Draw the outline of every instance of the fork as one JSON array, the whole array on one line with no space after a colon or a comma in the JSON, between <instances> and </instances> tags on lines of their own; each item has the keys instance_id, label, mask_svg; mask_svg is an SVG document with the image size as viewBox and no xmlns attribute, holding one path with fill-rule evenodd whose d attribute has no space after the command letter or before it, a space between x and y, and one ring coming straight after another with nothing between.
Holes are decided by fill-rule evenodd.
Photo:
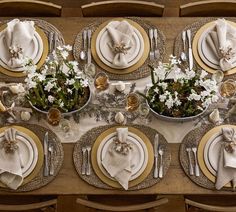
<instances>
[{"instance_id":1,"label":"fork","mask_svg":"<svg viewBox=\"0 0 236 212\"><path fill-rule=\"evenodd\" d=\"M86 171L86 147L82 147L82 175L85 175Z\"/></svg>"},{"instance_id":2,"label":"fork","mask_svg":"<svg viewBox=\"0 0 236 212\"><path fill-rule=\"evenodd\" d=\"M50 166L49 175L53 176L54 174L54 168L53 159L54 149L52 145L49 145L48 152L49 150L50 156Z\"/></svg>"},{"instance_id":3,"label":"fork","mask_svg":"<svg viewBox=\"0 0 236 212\"><path fill-rule=\"evenodd\" d=\"M91 170L90 157L91 146L87 146L86 148L87 152L87 160L86 175L89 176L91 174Z\"/></svg>"},{"instance_id":4,"label":"fork","mask_svg":"<svg viewBox=\"0 0 236 212\"><path fill-rule=\"evenodd\" d=\"M158 152L160 156L160 163L159 174L159 178L163 178L163 159L164 149L161 145L158 151Z\"/></svg>"},{"instance_id":5,"label":"fork","mask_svg":"<svg viewBox=\"0 0 236 212\"><path fill-rule=\"evenodd\" d=\"M188 156L189 161L189 165L190 175L194 175L194 173L191 159L191 149L192 148L188 147L186 149Z\"/></svg>"},{"instance_id":6,"label":"fork","mask_svg":"<svg viewBox=\"0 0 236 212\"><path fill-rule=\"evenodd\" d=\"M154 47L155 51L154 49L154 55L156 59L159 59L160 55L160 52L158 48L158 43L157 39L158 39L157 29L154 29L154 34L155 48Z\"/></svg>"},{"instance_id":7,"label":"fork","mask_svg":"<svg viewBox=\"0 0 236 212\"><path fill-rule=\"evenodd\" d=\"M199 169L199 167L197 159L197 154L196 156L197 152L197 148L195 145L193 148L192 146L192 150L194 154L195 166L195 176L200 176Z\"/></svg>"},{"instance_id":8,"label":"fork","mask_svg":"<svg viewBox=\"0 0 236 212\"><path fill-rule=\"evenodd\" d=\"M154 51L153 48L154 50L153 42L153 38L154 34L152 33L154 33L152 27L150 30L149 28L149 32L150 46L150 53L149 54L150 60L154 60Z\"/></svg>"}]
</instances>

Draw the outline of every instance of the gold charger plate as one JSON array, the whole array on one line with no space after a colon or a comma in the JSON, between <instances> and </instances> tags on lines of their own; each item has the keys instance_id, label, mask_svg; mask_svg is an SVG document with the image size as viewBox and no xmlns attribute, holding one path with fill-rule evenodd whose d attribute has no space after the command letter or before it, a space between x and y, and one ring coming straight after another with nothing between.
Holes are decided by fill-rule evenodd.
<instances>
[{"instance_id":1,"label":"gold charger plate","mask_svg":"<svg viewBox=\"0 0 236 212\"><path fill-rule=\"evenodd\" d=\"M115 188L122 188L122 186L117 182L111 179L104 175L102 171L100 169L97 162L97 152L100 144L104 139L107 136L112 133L116 132L116 128L120 128L118 127L112 127L100 134L94 143L92 150L91 156L91 160L93 168L98 177L105 183ZM128 127L128 131L133 133L137 135L142 139L145 144L147 148L148 154L148 163L146 168L140 176L133 180L129 182L129 187L132 187L140 183L148 176L152 169L154 161L154 154L152 145L150 141L146 136L146 135L139 130L133 127Z\"/></svg>"},{"instance_id":2,"label":"gold charger plate","mask_svg":"<svg viewBox=\"0 0 236 212\"><path fill-rule=\"evenodd\" d=\"M35 167L31 173L25 178L24 179L22 185L24 185L31 181L32 179L36 177L40 170L43 164L44 158L43 147L40 140L36 134L30 130L24 127L18 126L12 125L14 126L9 126L0 128L0 133L4 132L6 129L10 128L14 128L28 135L28 136L32 138L36 145L38 150L38 160ZM5 185L0 182L0 187L6 187Z\"/></svg>"},{"instance_id":3,"label":"gold charger plate","mask_svg":"<svg viewBox=\"0 0 236 212\"><path fill-rule=\"evenodd\" d=\"M236 129L236 126L232 125L222 125L214 128L209 131L204 135L199 143L198 148L197 155L200 169L201 169L203 173L208 179L214 183L215 183L216 179L216 175L215 177L208 169L205 163L204 156L204 148L207 142L212 136L220 131L224 127L228 127ZM224 186L225 187L231 187L231 184L229 183Z\"/></svg>"},{"instance_id":4,"label":"gold charger plate","mask_svg":"<svg viewBox=\"0 0 236 212\"><path fill-rule=\"evenodd\" d=\"M208 72L212 73L212 74L216 72L216 69L213 69L205 64L200 57L198 51L198 42L200 37L203 32L209 28L214 26L215 24L215 20L204 25L198 30L193 39L192 48L194 58L198 64L199 65L205 70ZM235 73L236 73L236 67L233 68L229 70L224 72L225 75L231 75ZM230 24L235 27L236 27L236 23L231 21L226 21Z\"/></svg>"},{"instance_id":5,"label":"gold charger plate","mask_svg":"<svg viewBox=\"0 0 236 212\"><path fill-rule=\"evenodd\" d=\"M41 57L39 61L36 65L38 70L44 63L48 54L49 49L48 44L48 39L46 35L42 29L36 26L35 27L37 32L40 36L42 40L43 44L43 52ZM15 72L7 69L1 66L0 67L0 72L8 76L15 77L24 77L27 75L23 72ZM0 27L0 32L4 30L5 29L7 25L5 24L1 26Z\"/></svg>"},{"instance_id":6,"label":"gold charger plate","mask_svg":"<svg viewBox=\"0 0 236 212\"><path fill-rule=\"evenodd\" d=\"M150 49L149 39L147 34L143 28L137 23L136 22L129 19L118 18L114 18L116 19L109 20L100 25L95 31L92 36L91 43L91 51L93 58L98 65L103 69L111 73L121 75L130 73L136 70L141 66L142 66L148 57ZM144 42L144 51L142 56L139 61L130 67L123 69L115 69L108 66L101 61L98 56L96 50L96 43L97 37L99 33L109 22L114 21L122 21L125 20L134 27L140 32L143 38Z\"/></svg>"}]
</instances>

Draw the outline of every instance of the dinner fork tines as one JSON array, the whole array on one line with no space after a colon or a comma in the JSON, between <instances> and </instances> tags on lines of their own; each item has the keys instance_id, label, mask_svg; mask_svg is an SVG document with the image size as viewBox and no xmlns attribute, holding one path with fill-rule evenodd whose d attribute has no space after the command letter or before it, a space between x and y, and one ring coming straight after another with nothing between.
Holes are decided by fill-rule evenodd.
<instances>
[{"instance_id":1,"label":"dinner fork tines","mask_svg":"<svg viewBox=\"0 0 236 212\"><path fill-rule=\"evenodd\" d=\"M150 29L149 30L150 47L150 51L149 54L150 60L154 60L154 47L153 42L154 32L152 28Z\"/></svg>"}]
</instances>

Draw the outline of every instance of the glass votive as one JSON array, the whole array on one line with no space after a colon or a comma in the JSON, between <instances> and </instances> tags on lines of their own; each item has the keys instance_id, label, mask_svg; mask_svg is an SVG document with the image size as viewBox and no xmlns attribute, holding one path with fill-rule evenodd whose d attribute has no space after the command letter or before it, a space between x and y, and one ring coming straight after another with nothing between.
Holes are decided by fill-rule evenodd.
<instances>
[{"instance_id":1,"label":"glass votive","mask_svg":"<svg viewBox=\"0 0 236 212\"><path fill-rule=\"evenodd\" d=\"M99 73L95 76L94 85L97 90L100 91L106 90L109 86L109 79L107 75L108 74L103 73L105 72L101 72Z\"/></svg>"},{"instance_id":2,"label":"glass votive","mask_svg":"<svg viewBox=\"0 0 236 212\"><path fill-rule=\"evenodd\" d=\"M223 82L222 83L219 88L219 92L221 96L226 98L230 98L234 96L236 92L236 84L234 80L228 79L230 80L227 80Z\"/></svg>"},{"instance_id":3,"label":"glass votive","mask_svg":"<svg viewBox=\"0 0 236 212\"><path fill-rule=\"evenodd\" d=\"M48 123L54 126L58 125L61 119L61 113L59 109L55 108L50 108L47 115L47 119Z\"/></svg>"},{"instance_id":4,"label":"glass votive","mask_svg":"<svg viewBox=\"0 0 236 212\"><path fill-rule=\"evenodd\" d=\"M139 107L140 102L139 97L136 93L131 93L127 95L126 100L126 110L131 112L137 110Z\"/></svg>"},{"instance_id":5,"label":"glass votive","mask_svg":"<svg viewBox=\"0 0 236 212\"><path fill-rule=\"evenodd\" d=\"M146 104L148 103L142 103L141 105L140 103L139 109L139 113L142 118L146 118L148 115L150 111L150 109L148 105Z\"/></svg>"},{"instance_id":6,"label":"glass votive","mask_svg":"<svg viewBox=\"0 0 236 212\"><path fill-rule=\"evenodd\" d=\"M63 119L60 120L59 124L60 130L61 128L64 133L68 133L71 129L70 123L69 120L63 118Z\"/></svg>"}]
</instances>

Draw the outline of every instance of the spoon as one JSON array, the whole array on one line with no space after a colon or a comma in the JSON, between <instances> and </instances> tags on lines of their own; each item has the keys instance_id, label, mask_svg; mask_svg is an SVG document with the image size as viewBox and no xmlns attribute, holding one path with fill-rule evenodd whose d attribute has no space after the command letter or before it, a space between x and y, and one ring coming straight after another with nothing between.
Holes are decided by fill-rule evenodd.
<instances>
[{"instance_id":1,"label":"spoon","mask_svg":"<svg viewBox=\"0 0 236 212\"><path fill-rule=\"evenodd\" d=\"M87 39L87 30L84 30L83 33L83 48L81 52L80 53L80 59L84 61L87 59L86 47Z\"/></svg>"},{"instance_id":2,"label":"spoon","mask_svg":"<svg viewBox=\"0 0 236 212\"><path fill-rule=\"evenodd\" d=\"M185 47L186 39L186 31L183 31L182 34L183 48L183 52L181 53L181 57L182 61L187 61L187 57L185 52L186 50L186 45Z\"/></svg>"}]
</instances>

